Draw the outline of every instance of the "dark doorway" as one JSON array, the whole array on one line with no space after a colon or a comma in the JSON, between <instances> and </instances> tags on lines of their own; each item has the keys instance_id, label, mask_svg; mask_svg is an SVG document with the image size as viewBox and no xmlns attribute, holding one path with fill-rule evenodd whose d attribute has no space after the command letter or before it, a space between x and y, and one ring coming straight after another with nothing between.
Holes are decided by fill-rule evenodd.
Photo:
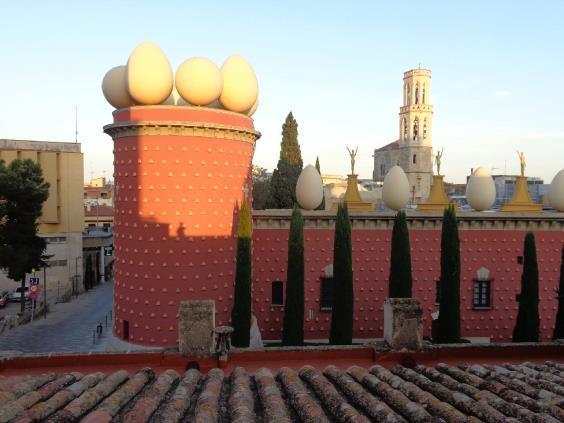
<instances>
[{"instance_id":1,"label":"dark doorway","mask_svg":"<svg viewBox=\"0 0 564 423\"><path fill-rule=\"evenodd\" d=\"M125 320L123 322L123 340L128 341L129 339L129 322Z\"/></svg>"}]
</instances>

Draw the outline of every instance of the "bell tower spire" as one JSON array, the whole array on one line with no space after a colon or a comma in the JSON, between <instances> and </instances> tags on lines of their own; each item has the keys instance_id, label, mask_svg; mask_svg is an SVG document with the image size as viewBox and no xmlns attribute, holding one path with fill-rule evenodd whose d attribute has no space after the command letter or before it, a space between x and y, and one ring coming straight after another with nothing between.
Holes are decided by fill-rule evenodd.
<instances>
[{"instance_id":1,"label":"bell tower spire","mask_svg":"<svg viewBox=\"0 0 564 423\"><path fill-rule=\"evenodd\" d=\"M400 165L406 173L409 181L412 194L412 202L418 203L425 200L429 194L432 176L432 125L433 107L430 103L431 71L420 67L404 72L403 104L400 108L399 119L399 133Z\"/></svg>"}]
</instances>

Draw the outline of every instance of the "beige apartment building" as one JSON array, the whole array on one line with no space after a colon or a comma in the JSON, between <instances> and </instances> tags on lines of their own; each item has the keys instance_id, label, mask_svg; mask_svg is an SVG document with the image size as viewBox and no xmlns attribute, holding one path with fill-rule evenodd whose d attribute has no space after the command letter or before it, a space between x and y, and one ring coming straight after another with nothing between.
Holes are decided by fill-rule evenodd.
<instances>
[{"instance_id":1,"label":"beige apartment building","mask_svg":"<svg viewBox=\"0 0 564 423\"><path fill-rule=\"evenodd\" d=\"M43 206L42 215L39 222L39 235L47 240L47 254L52 255L49 261L51 266L46 270L48 290L57 289L62 294L72 288L83 292L82 234L84 226L83 188L84 172L81 145L77 143L0 139L0 159L8 163L16 159L30 159L38 163L42 167L44 180L50 184L49 196ZM0 289L13 290L17 285L7 278L5 273L0 271ZM41 285L43 285L43 272L38 272Z\"/></svg>"}]
</instances>

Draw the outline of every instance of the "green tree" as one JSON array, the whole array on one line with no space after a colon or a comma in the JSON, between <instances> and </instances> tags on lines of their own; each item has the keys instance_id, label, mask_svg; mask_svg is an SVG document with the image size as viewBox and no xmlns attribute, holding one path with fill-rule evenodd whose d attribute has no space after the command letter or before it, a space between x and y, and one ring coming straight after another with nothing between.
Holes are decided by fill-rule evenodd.
<instances>
[{"instance_id":1,"label":"green tree","mask_svg":"<svg viewBox=\"0 0 564 423\"><path fill-rule=\"evenodd\" d=\"M48 197L49 184L44 181L41 167L29 159L24 160L14 160L7 166L0 160L0 268L8 270L8 278L21 283L22 293L25 286L25 275L36 269L47 265L44 253L46 249L46 241L37 235L38 231L38 220L42 213L42 205ZM25 307L25 299L22 294L21 305L22 313Z\"/></svg>"},{"instance_id":2,"label":"green tree","mask_svg":"<svg viewBox=\"0 0 564 423\"><path fill-rule=\"evenodd\" d=\"M353 281L352 255L351 225L346 204L340 204L338 208L336 219L334 242L333 275L333 301L330 340L330 344L341 345L352 344L353 326L353 302L354 298Z\"/></svg>"},{"instance_id":3,"label":"green tree","mask_svg":"<svg viewBox=\"0 0 564 423\"><path fill-rule=\"evenodd\" d=\"M317 208L316 210L325 210L325 197L324 195L321 203ZM316 169L320 175L321 176L320 166L319 159L320 158L316 157L316 161L315 165Z\"/></svg>"},{"instance_id":4,"label":"green tree","mask_svg":"<svg viewBox=\"0 0 564 423\"><path fill-rule=\"evenodd\" d=\"M260 210L265 209L266 205L269 195L269 191L271 180L271 176L268 174L266 169L258 166L253 166L252 177L253 209L256 210Z\"/></svg>"},{"instance_id":5,"label":"green tree","mask_svg":"<svg viewBox=\"0 0 564 423\"><path fill-rule=\"evenodd\" d=\"M392 234L391 256L390 265L389 288L389 298L410 298L412 295L412 272L409 235L405 212L399 211L395 218Z\"/></svg>"},{"instance_id":6,"label":"green tree","mask_svg":"<svg viewBox=\"0 0 564 423\"><path fill-rule=\"evenodd\" d=\"M303 229L304 223L302 213L298 208L294 208L292 215L289 233L288 248L287 276L283 328L283 345L291 346L302 345L304 340L304 241Z\"/></svg>"},{"instance_id":7,"label":"green tree","mask_svg":"<svg viewBox=\"0 0 564 423\"><path fill-rule=\"evenodd\" d=\"M246 200L243 200L240 210L238 227L237 232L237 246L236 269L234 301L231 317L232 325L234 329L232 336L232 342L235 347L248 347L250 340L251 312L252 298L252 223L251 214Z\"/></svg>"},{"instance_id":8,"label":"green tree","mask_svg":"<svg viewBox=\"0 0 564 423\"><path fill-rule=\"evenodd\" d=\"M553 339L564 339L564 246L562 246L562 253L560 274L560 278L559 287L557 292L558 296L558 308L553 336Z\"/></svg>"},{"instance_id":9,"label":"green tree","mask_svg":"<svg viewBox=\"0 0 564 423\"><path fill-rule=\"evenodd\" d=\"M524 256L523 271L521 279L521 291L517 298L519 305L516 323L513 333L513 342L538 342L539 338L540 324L538 307L539 299L539 276L536 252L535 239L533 233L529 232L525 237L524 246Z\"/></svg>"},{"instance_id":10,"label":"green tree","mask_svg":"<svg viewBox=\"0 0 564 423\"><path fill-rule=\"evenodd\" d=\"M441 242L441 264L440 287L441 293L438 326L437 342L442 343L450 343L459 342L461 334L460 329L460 246L457 221L454 207L451 205L445 211L443 215Z\"/></svg>"},{"instance_id":11,"label":"green tree","mask_svg":"<svg viewBox=\"0 0 564 423\"><path fill-rule=\"evenodd\" d=\"M298 141L298 125L291 111L286 118L285 122L282 127L282 138L280 155L277 167L274 171L271 179L269 195L266 205L267 208L278 209L284 209L293 208L296 203L295 189L298 178L302 170L303 165L300 147Z\"/></svg>"}]
</instances>

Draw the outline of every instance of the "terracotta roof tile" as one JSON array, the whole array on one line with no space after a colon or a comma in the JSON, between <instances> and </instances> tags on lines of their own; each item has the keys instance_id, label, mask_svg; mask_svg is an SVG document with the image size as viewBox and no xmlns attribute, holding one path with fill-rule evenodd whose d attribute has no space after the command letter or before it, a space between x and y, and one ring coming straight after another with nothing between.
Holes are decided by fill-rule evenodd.
<instances>
[{"instance_id":1,"label":"terracotta roof tile","mask_svg":"<svg viewBox=\"0 0 564 423\"><path fill-rule=\"evenodd\" d=\"M157 375L148 367L131 374L124 370L105 375L99 372L83 376L79 373L49 373L33 376L0 377L0 422L117 422L170 422L187 421L203 423L220 421L249 422L255 421L288 423L292 421L317 422L485 422L489 423L524 422L564 422L564 364L547 362L543 364L530 363L494 365L462 364L458 366L438 364L433 368L421 365L410 367L397 366L389 369L376 365L368 369L354 365L346 370L331 365L322 370L308 365L296 371L284 366L274 376L270 369L261 368L253 374L238 366L229 375L216 368L204 374L193 368L180 375L174 370L167 370Z\"/></svg>"}]
</instances>

